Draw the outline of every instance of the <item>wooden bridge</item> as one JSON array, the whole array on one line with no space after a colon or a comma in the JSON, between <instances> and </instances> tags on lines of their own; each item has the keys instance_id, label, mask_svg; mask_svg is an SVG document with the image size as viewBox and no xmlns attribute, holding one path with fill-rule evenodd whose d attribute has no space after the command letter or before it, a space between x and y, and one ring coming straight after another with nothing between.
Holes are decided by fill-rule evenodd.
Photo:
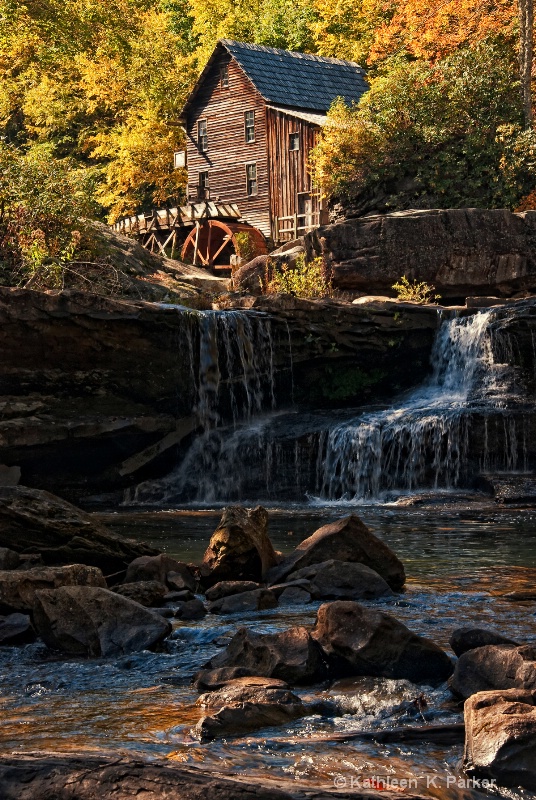
<instances>
[{"instance_id":1,"label":"wooden bridge","mask_svg":"<svg viewBox=\"0 0 536 800\"><path fill-rule=\"evenodd\" d=\"M267 252L266 243L262 234L258 230L242 220L238 207L235 203L222 204L208 200L201 202L188 204L180 207L167 209L153 209L149 212L123 218L116 222L112 227L116 232L126 235L135 236L143 246L151 252L188 261L193 264L213 269L230 269L232 262L231 255L241 256L241 249L246 250L248 257Z\"/></svg>"}]
</instances>

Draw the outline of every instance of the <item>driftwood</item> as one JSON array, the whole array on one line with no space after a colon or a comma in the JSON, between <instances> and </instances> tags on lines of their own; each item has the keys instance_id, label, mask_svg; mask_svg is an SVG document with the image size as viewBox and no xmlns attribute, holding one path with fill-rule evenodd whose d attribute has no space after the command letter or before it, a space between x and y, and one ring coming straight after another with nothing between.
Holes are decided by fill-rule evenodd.
<instances>
[{"instance_id":1,"label":"driftwood","mask_svg":"<svg viewBox=\"0 0 536 800\"><path fill-rule=\"evenodd\" d=\"M463 743L465 734L465 727L463 723L455 723L451 724L400 727L383 730L351 730L307 737L293 737L281 739L279 738L270 740L279 743L300 745L348 741L357 739L377 741L384 743L405 741L438 743L443 744L452 744Z\"/></svg>"},{"instance_id":2,"label":"driftwood","mask_svg":"<svg viewBox=\"0 0 536 800\"><path fill-rule=\"evenodd\" d=\"M220 775L191 768L175 768L163 764L119 759L114 760L93 756L74 756L35 755L0 759L0 797L4 800L131 800L136 797L146 800L333 800L395 800L395 793L388 791L377 792L353 789L350 794L310 787L297 787L294 781L274 781L268 776L255 780L229 779ZM425 800L420 794L405 794L405 800Z\"/></svg>"}]
</instances>

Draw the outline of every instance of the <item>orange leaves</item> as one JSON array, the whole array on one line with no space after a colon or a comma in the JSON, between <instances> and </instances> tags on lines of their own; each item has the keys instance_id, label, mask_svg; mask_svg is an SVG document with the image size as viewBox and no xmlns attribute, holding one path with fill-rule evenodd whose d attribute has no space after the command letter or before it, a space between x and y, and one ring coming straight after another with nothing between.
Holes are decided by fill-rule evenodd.
<instances>
[{"instance_id":1,"label":"orange leaves","mask_svg":"<svg viewBox=\"0 0 536 800\"><path fill-rule=\"evenodd\" d=\"M435 5L428 0L398 0L396 9L391 18L376 29L374 41L371 48L370 59L373 63L403 50L418 58L433 60L446 56L462 45L473 44L491 36L512 37L515 32L517 13L515 4L510 0L441 0Z\"/></svg>"}]
</instances>

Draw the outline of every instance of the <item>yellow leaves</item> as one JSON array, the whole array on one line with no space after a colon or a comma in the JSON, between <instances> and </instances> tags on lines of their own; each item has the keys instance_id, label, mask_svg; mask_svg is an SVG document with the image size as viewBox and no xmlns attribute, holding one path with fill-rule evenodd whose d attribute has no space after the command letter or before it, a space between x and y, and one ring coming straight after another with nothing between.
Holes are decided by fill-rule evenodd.
<instances>
[{"instance_id":1,"label":"yellow leaves","mask_svg":"<svg viewBox=\"0 0 536 800\"><path fill-rule=\"evenodd\" d=\"M144 200L157 206L177 198L186 181L185 170L173 170L173 153L184 142L181 129L169 126L159 118L157 108L148 108L143 113L133 112L123 124L109 131L99 133L88 142L93 156L108 162L105 171L105 181L98 193L100 202L110 210L109 219L113 221L123 215L134 213Z\"/></svg>"}]
</instances>

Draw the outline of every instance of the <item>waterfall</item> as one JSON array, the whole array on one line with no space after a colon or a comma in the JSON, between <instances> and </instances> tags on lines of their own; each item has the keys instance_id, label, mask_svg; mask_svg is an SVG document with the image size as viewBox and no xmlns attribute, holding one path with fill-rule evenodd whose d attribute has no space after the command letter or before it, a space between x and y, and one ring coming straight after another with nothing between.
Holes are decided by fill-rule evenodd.
<instances>
[{"instance_id":1,"label":"waterfall","mask_svg":"<svg viewBox=\"0 0 536 800\"><path fill-rule=\"evenodd\" d=\"M232 310L234 311L206 311L198 314L199 330L199 362L198 399L195 410L205 432L220 425L224 421L231 421L235 426L239 421L247 420L267 408L275 408L274 349L270 317L257 312Z\"/></svg>"},{"instance_id":2,"label":"waterfall","mask_svg":"<svg viewBox=\"0 0 536 800\"><path fill-rule=\"evenodd\" d=\"M270 317L249 312L209 312L199 316L199 369L197 410L204 432L192 441L175 470L162 480L145 482L136 489L135 502L170 505L188 502L208 503L265 500L280 501L314 499L322 501L365 502L387 499L398 493L420 489L453 489L466 482L470 467L474 472L527 469L526 431L509 412L522 388L516 386L516 373L512 366L512 342L500 331L494 331L495 310L441 321L431 355L432 373L425 383L405 395L387 409L370 411L334 411L312 412L277 410L274 382L274 348ZM477 459L471 451L477 441Z\"/></svg>"},{"instance_id":3,"label":"waterfall","mask_svg":"<svg viewBox=\"0 0 536 800\"><path fill-rule=\"evenodd\" d=\"M479 407L498 409L504 402L505 386L511 379L512 369L505 364L495 364L489 329L492 310L471 316L443 322L436 338L432 354L433 373L426 383L410 393L402 402L388 409L359 416L354 420L335 426L328 434L322 464L321 497L330 500L350 500L357 501L377 498L392 490L414 490L418 488L453 488L458 486L467 460L471 411ZM510 454L509 468L515 468L515 458Z\"/></svg>"}]
</instances>

